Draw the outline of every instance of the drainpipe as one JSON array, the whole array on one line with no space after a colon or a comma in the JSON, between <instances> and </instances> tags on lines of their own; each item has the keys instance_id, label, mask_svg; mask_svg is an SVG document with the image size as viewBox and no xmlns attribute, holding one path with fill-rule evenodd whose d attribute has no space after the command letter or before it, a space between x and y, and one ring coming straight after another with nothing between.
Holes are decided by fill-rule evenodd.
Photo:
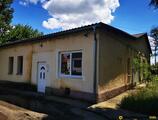
<instances>
[{"instance_id":1,"label":"drainpipe","mask_svg":"<svg viewBox=\"0 0 158 120\"><path fill-rule=\"evenodd\" d=\"M94 38L94 67L93 80L94 78L93 82L94 80L93 87L93 92L95 96L95 101L97 97L97 42L96 29L96 25L93 26Z\"/></svg>"}]
</instances>

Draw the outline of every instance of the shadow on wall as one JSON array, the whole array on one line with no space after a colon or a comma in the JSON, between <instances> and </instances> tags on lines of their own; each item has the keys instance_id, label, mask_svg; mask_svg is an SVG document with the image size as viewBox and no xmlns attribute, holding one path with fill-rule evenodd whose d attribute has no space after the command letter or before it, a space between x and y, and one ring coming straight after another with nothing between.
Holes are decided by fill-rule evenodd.
<instances>
[{"instance_id":1,"label":"shadow on wall","mask_svg":"<svg viewBox=\"0 0 158 120\"><path fill-rule=\"evenodd\" d=\"M104 90L104 88L110 89L120 87L124 85L126 85L126 74L125 67L120 65L118 66L116 67L118 68L109 68L109 70L106 74L106 71L102 73L101 77L102 76L104 76L100 78L101 80L99 84L99 88L100 86L101 90ZM121 68L123 69L118 69Z\"/></svg>"}]
</instances>

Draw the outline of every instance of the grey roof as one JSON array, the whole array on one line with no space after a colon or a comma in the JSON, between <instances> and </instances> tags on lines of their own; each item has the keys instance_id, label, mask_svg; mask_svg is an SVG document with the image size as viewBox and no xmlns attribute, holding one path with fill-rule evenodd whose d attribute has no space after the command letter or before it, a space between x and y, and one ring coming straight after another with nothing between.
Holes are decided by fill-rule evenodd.
<instances>
[{"instance_id":1,"label":"grey roof","mask_svg":"<svg viewBox=\"0 0 158 120\"><path fill-rule=\"evenodd\" d=\"M37 42L46 40L46 39L58 37L64 35L70 34L82 31L93 30L94 26L97 28L102 27L108 30L112 30L118 32L118 33L126 36L126 37L130 37L130 38L134 39L136 38L131 35L123 31L109 25L105 24L101 22L100 22L98 23L97 23L89 25L76 28L62 31L54 33L41 36L33 38L19 40L11 41L13 42L8 42L4 44L0 45L0 49L2 47L6 47L12 45L14 45L22 43L26 43Z\"/></svg>"},{"instance_id":2,"label":"grey roof","mask_svg":"<svg viewBox=\"0 0 158 120\"><path fill-rule=\"evenodd\" d=\"M133 34L133 36L139 39L139 38L144 37L146 38L146 41L148 45L148 49L150 50L150 53L152 53L151 47L149 41L147 33L140 33L136 34Z\"/></svg>"},{"instance_id":3,"label":"grey roof","mask_svg":"<svg viewBox=\"0 0 158 120\"><path fill-rule=\"evenodd\" d=\"M97 23L89 25L76 28L67 30L54 33L41 36L33 38L25 39L21 40L17 40L10 42L8 42L4 44L0 45L0 48L5 47L11 46L19 44L31 43L45 41L47 39L53 38L61 36L70 34L79 32L84 31L93 30L95 26L97 28L102 28L106 30L114 32L122 35L123 36L128 38L132 40L138 40L137 38L141 37L142 36L147 34L145 33L138 34L132 35L128 34L128 33L123 31L119 29L103 23L102 22L98 22L100 23ZM148 40L148 44L149 50L150 48L151 50L150 45Z\"/></svg>"},{"instance_id":4,"label":"grey roof","mask_svg":"<svg viewBox=\"0 0 158 120\"><path fill-rule=\"evenodd\" d=\"M137 38L144 36L146 33L139 33L137 34L136 34L131 35Z\"/></svg>"}]
</instances>

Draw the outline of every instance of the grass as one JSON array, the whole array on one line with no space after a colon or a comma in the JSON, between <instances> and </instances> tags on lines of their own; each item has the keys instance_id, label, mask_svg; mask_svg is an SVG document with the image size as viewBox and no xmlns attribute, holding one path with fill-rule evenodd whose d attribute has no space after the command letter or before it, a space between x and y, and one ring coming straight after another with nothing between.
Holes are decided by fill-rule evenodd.
<instances>
[{"instance_id":1,"label":"grass","mask_svg":"<svg viewBox=\"0 0 158 120\"><path fill-rule=\"evenodd\" d=\"M119 106L121 108L125 109L139 113L141 113L149 115L158 115L158 76L154 76L156 77L153 77L153 81L149 83L148 83L146 88L143 88L139 90L135 93L131 94L130 95L123 98Z\"/></svg>"}]
</instances>

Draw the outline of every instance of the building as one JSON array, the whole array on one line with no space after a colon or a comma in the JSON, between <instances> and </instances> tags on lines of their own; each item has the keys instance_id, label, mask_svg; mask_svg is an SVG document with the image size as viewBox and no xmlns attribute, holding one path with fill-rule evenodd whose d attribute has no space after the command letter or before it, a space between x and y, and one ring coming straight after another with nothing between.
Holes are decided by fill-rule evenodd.
<instances>
[{"instance_id":1,"label":"building","mask_svg":"<svg viewBox=\"0 0 158 120\"><path fill-rule=\"evenodd\" d=\"M131 35L125 32L111 26L107 25L103 23L98 23L90 25L55 33L35 38L16 41L7 43L0 46L0 81L8 81L32 84L33 85L37 85L37 92L45 93L45 94L49 93L68 96L81 99L88 100L93 102L97 102L105 100L110 98L130 88L131 86L140 81L140 73L134 72L133 71L132 59L139 54L146 61L150 62L150 55L151 51L148 39L147 34L143 34Z\"/></svg>"}]
</instances>

